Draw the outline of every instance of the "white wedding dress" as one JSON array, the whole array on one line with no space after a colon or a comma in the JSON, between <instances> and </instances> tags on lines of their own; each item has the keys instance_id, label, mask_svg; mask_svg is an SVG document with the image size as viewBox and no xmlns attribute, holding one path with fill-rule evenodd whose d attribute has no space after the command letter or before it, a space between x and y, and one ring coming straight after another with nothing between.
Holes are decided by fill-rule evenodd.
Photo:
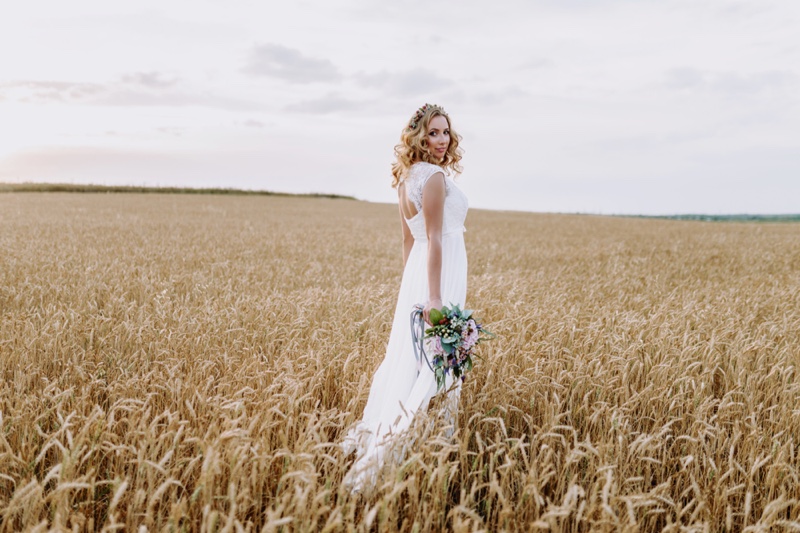
<instances>
[{"instance_id":1,"label":"white wedding dress","mask_svg":"<svg viewBox=\"0 0 800 533\"><path fill-rule=\"evenodd\" d=\"M406 221L415 240L404 269L391 331L384 359L375 373L362 419L349 429L341 445L346 453L357 451L356 460L344 479L344 485L353 492L364 491L374 487L381 467L389 460L400 461L410 443L394 447L403 436L402 432L409 427L416 412L427 409L429 401L437 392L435 376L426 363L417 364L412 345L410 317L414 305L428 301L427 248L428 244L424 216L422 212L422 194L425 183L435 172L444 172L446 189L443 214L441 291L443 304L465 306L467 275L467 258L463 235L468 206L467 197L440 166L419 161L410 168L404 182L407 195L417 209L417 214ZM455 430L455 415L460 395L460 379L454 386L443 406L452 425L450 431ZM449 390L454 383L450 375L443 390Z\"/></svg>"}]
</instances>

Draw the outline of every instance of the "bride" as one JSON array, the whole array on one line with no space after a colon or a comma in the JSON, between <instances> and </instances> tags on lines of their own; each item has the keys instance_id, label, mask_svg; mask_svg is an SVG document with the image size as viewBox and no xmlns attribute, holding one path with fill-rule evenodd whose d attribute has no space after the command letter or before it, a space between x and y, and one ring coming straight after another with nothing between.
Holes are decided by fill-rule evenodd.
<instances>
[{"instance_id":1,"label":"bride","mask_svg":"<svg viewBox=\"0 0 800 533\"><path fill-rule=\"evenodd\" d=\"M346 434L342 446L346 453L357 452L355 462L344 478L343 484L353 492L365 491L375 485L381 467L398 435L409 427L416 412L427 409L429 401L438 392L435 376L426 364L418 364L413 351L410 318L414 304L424 304L423 319L429 324L429 310L457 304L464 308L466 295L467 259L463 235L468 205L466 196L457 187L450 174L461 173L459 142L461 138L452 128L448 114L438 105L426 104L417 110L401 133L401 142L394 148L396 160L392 168L393 179L392 186L397 188L403 240L404 269L391 331L384 360L375 372L363 416ZM461 382L449 375L443 389L448 396L444 408L454 427Z\"/></svg>"}]
</instances>

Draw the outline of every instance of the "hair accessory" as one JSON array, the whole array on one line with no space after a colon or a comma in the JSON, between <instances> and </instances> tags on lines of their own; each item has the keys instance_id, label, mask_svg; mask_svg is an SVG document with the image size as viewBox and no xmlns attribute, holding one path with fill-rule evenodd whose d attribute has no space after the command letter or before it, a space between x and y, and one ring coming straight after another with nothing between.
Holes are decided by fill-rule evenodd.
<instances>
[{"instance_id":1,"label":"hair accessory","mask_svg":"<svg viewBox=\"0 0 800 533\"><path fill-rule=\"evenodd\" d=\"M443 116L448 116L444 109L438 105L426 103L416 111L409 123L408 129L409 131L413 130L417 127L419 122L425 114L428 109L433 109L439 111Z\"/></svg>"}]
</instances>

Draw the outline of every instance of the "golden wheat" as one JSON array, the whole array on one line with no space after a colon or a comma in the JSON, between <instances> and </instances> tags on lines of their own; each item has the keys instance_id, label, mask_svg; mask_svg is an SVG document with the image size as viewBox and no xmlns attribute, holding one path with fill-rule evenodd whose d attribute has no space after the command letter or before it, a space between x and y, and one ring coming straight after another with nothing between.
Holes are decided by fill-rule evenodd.
<instances>
[{"instance_id":1,"label":"golden wheat","mask_svg":"<svg viewBox=\"0 0 800 533\"><path fill-rule=\"evenodd\" d=\"M800 529L800 224L731 224L473 211L468 217L469 303L498 335L465 383L456 436L448 440L430 429L400 465L391 465L375 495L352 498L339 484L351 461L335 446L345 427L361 415L373 371L383 356L402 272L396 207L345 200L223 196L37 194L0 194L0 529L271 531L677 530L718 531Z\"/></svg>"}]
</instances>

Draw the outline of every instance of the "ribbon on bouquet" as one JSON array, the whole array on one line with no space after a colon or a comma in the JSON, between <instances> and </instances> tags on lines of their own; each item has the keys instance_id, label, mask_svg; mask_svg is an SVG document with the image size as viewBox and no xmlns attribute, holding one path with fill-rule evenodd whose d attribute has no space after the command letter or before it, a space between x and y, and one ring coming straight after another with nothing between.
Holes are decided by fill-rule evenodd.
<instances>
[{"instance_id":1,"label":"ribbon on bouquet","mask_svg":"<svg viewBox=\"0 0 800 533\"><path fill-rule=\"evenodd\" d=\"M423 316L424 305L420 304L415 304L411 313L411 326L412 344L414 349L414 353L417 363L418 373L421 366L421 361L423 359L433 373L434 369L425 351L424 345L425 333L425 324Z\"/></svg>"}]
</instances>

